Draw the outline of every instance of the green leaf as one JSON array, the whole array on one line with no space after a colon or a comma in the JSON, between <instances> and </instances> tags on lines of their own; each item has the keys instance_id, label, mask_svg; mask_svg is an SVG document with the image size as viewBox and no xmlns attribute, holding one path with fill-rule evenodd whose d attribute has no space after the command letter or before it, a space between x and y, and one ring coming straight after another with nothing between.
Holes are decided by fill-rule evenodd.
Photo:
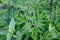
<instances>
[{"instance_id":1,"label":"green leaf","mask_svg":"<svg viewBox=\"0 0 60 40\"><path fill-rule=\"evenodd\" d=\"M1 0L3 4L8 4L7 0Z\"/></svg>"},{"instance_id":2,"label":"green leaf","mask_svg":"<svg viewBox=\"0 0 60 40\"><path fill-rule=\"evenodd\" d=\"M9 31L7 35L7 40L11 40L11 36L12 37L15 30L15 22L14 18L12 18L9 25Z\"/></svg>"},{"instance_id":3,"label":"green leaf","mask_svg":"<svg viewBox=\"0 0 60 40\"><path fill-rule=\"evenodd\" d=\"M14 18L12 18L9 25L9 32L15 31L15 23L16 25Z\"/></svg>"}]
</instances>

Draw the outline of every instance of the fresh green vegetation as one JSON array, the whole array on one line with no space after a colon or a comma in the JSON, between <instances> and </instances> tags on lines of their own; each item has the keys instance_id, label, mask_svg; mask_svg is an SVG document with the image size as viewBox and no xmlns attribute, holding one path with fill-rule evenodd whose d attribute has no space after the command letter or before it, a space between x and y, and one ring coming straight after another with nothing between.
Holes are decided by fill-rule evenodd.
<instances>
[{"instance_id":1,"label":"fresh green vegetation","mask_svg":"<svg viewBox=\"0 0 60 40\"><path fill-rule=\"evenodd\" d=\"M0 40L60 40L60 0L0 0Z\"/></svg>"}]
</instances>

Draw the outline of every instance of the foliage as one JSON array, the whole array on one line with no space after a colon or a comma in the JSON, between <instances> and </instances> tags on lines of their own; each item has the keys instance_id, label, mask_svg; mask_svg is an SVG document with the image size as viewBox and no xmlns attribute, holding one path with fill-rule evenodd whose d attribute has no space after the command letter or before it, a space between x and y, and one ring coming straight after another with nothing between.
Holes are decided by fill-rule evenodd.
<instances>
[{"instance_id":1,"label":"foliage","mask_svg":"<svg viewBox=\"0 0 60 40\"><path fill-rule=\"evenodd\" d=\"M0 40L60 40L60 11L59 13L60 9L60 0L0 0Z\"/></svg>"}]
</instances>

